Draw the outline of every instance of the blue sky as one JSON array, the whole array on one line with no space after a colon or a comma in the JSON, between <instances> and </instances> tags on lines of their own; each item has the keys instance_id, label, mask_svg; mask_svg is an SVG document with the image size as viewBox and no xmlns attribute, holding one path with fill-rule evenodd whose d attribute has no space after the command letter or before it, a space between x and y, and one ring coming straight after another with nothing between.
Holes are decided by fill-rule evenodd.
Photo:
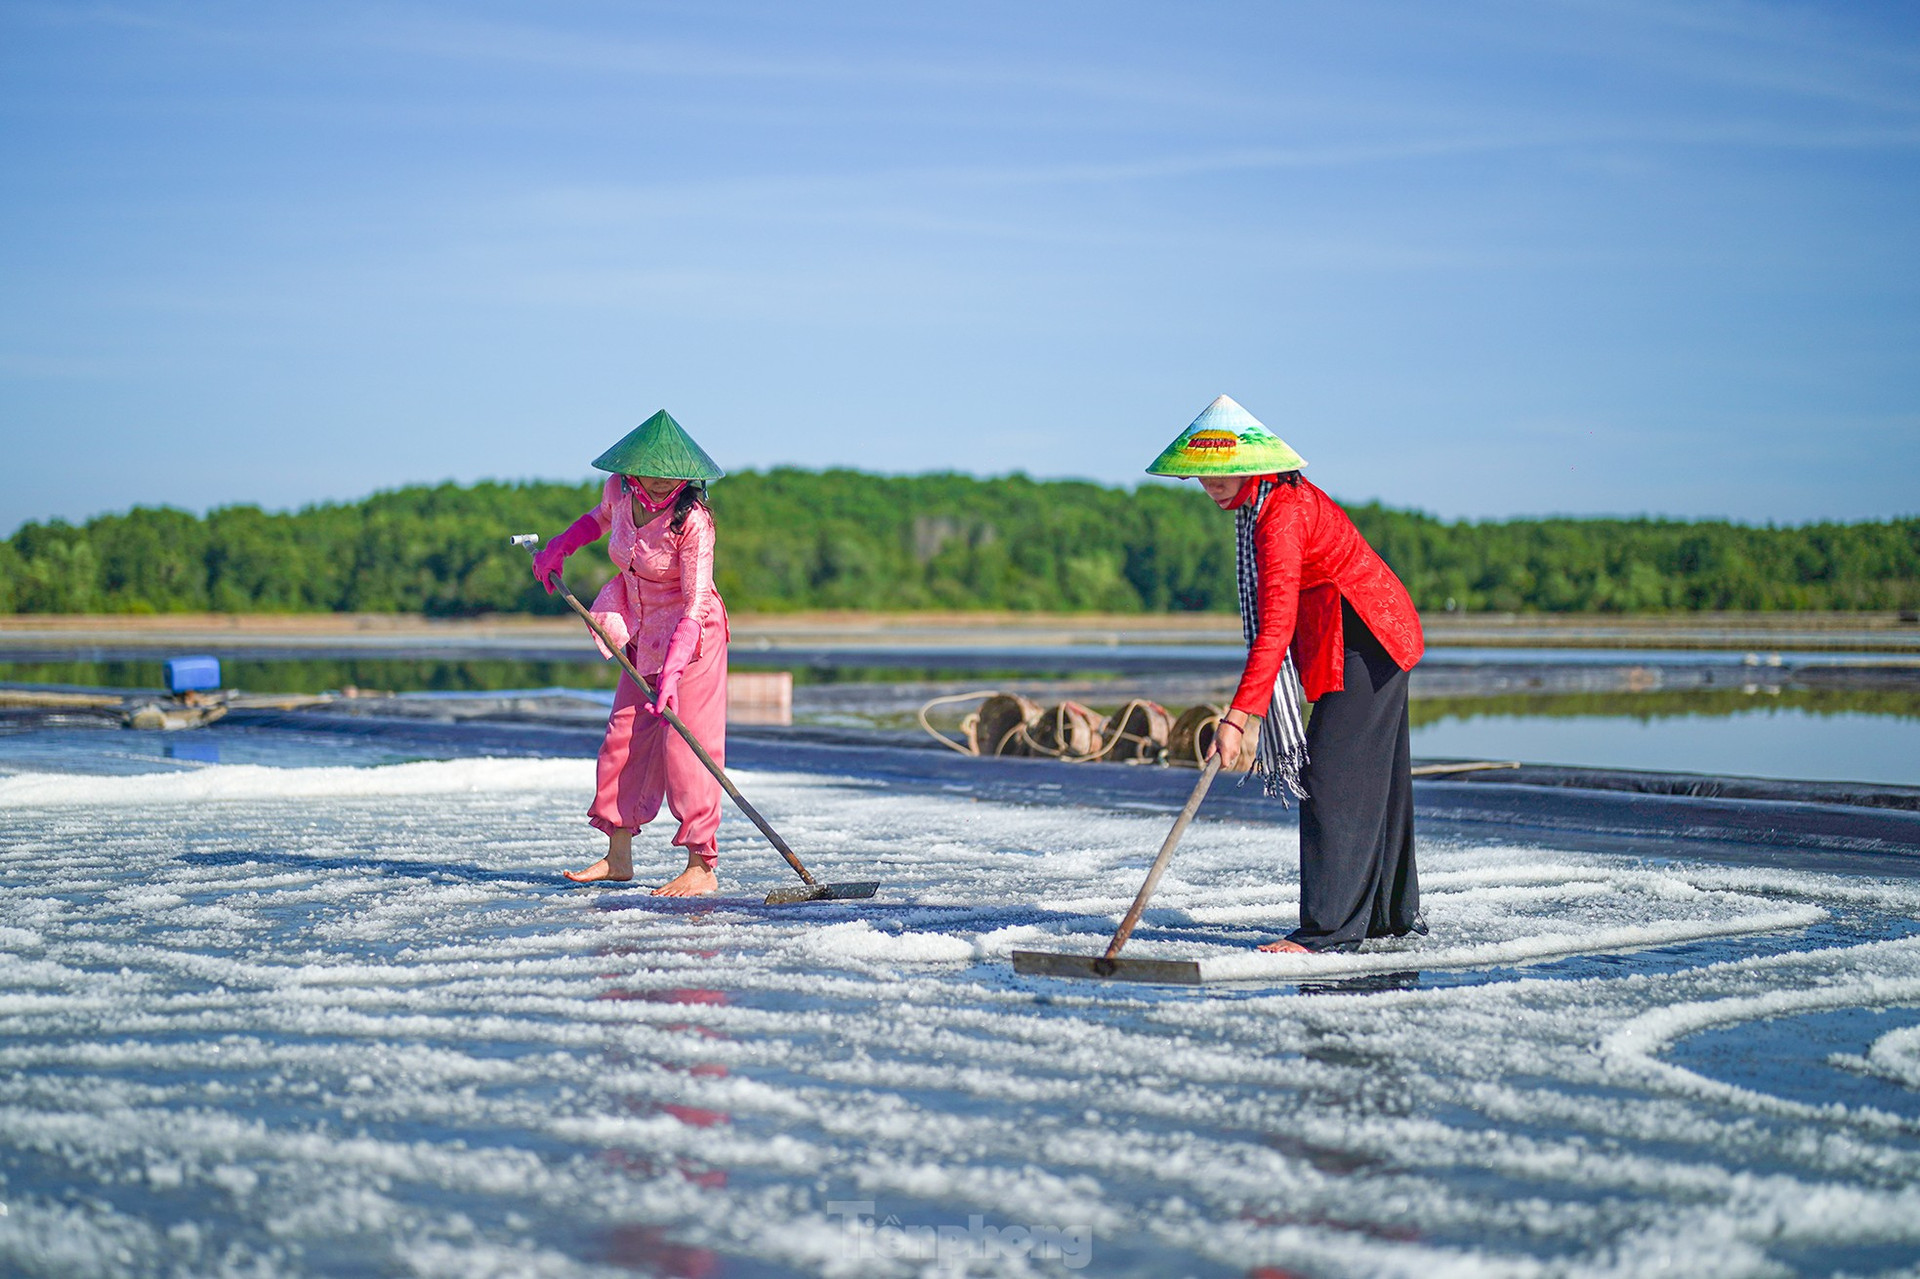
<instances>
[{"instance_id":1,"label":"blue sky","mask_svg":"<svg viewBox=\"0 0 1920 1279\"><path fill-rule=\"evenodd\" d=\"M845 4L651 3L0 3L0 527L144 504L293 506L421 481L585 477L591 457L658 407L668 407L722 463L1030 473L1127 483L1218 392L1232 394L1297 448L1333 494L1467 517L1639 512L1793 522L1920 513L1920 11L1905 3L1498 2Z\"/></svg>"}]
</instances>

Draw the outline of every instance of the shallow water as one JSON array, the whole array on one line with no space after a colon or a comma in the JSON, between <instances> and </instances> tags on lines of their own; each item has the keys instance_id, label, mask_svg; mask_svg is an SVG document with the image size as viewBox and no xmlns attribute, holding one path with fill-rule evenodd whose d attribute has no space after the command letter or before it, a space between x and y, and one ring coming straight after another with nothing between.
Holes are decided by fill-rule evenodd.
<instances>
[{"instance_id":1,"label":"shallow water","mask_svg":"<svg viewBox=\"0 0 1920 1279\"><path fill-rule=\"evenodd\" d=\"M1097 950L1163 833L1166 816L889 793L857 777L745 774L743 787L826 877L881 876L877 900L770 910L756 901L785 871L736 816L722 830L728 899L665 903L632 889L566 887L556 871L590 858L588 760L452 760L354 768L176 764L132 777L21 771L0 781L0 1271L36 1274L712 1275L986 1273L1414 1275L1867 1274L1920 1264L1920 883L1430 841L1421 848L1431 936L1321 968L1246 949L1292 923L1291 829L1202 819L1138 932L1137 953L1195 956L1222 982L1196 991L1014 977L1004 958L1013 946ZM668 870L664 834L647 834L642 876Z\"/></svg>"},{"instance_id":2,"label":"shallow water","mask_svg":"<svg viewBox=\"0 0 1920 1279\"><path fill-rule=\"evenodd\" d=\"M479 655L486 642L450 645L446 636L362 637L302 644L289 655L242 642L237 653L217 645L205 650L221 655L223 684L253 692L317 692L351 686L392 691L467 691L516 689L551 685L612 686L618 675L587 641L539 640L540 657L525 656L515 641L503 642L492 655ZM736 670L790 670L797 684L957 679L1095 678L1125 671L1142 677L1186 672L1235 676L1244 662L1245 647L1237 643L1023 645L961 642L946 646L879 642L861 645L777 646L734 645L730 661ZM1743 668L1761 682L1795 666L1914 666L1914 655L1873 651L1458 647L1434 646L1422 660L1431 665L1669 665ZM163 660L180 650L122 651L109 644L54 645L72 655L58 658L51 651L33 660L0 660L0 682L156 689L164 685ZM430 652L430 657L402 656L412 648Z\"/></svg>"},{"instance_id":3,"label":"shallow water","mask_svg":"<svg viewBox=\"0 0 1920 1279\"><path fill-rule=\"evenodd\" d=\"M1414 755L1444 758L1499 758L1533 763L1776 778L1920 785L1920 718L1849 711L1818 712L1798 707L1760 705L1733 713L1657 715L1525 715L1472 713L1470 702L1463 698L1461 713L1413 729L1411 742Z\"/></svg>"},{"instance_id":4,"label":"shallow water","mask_svg":"<svg viewBox=\"0 0 1920 1279\"><path fill-rule=\"evenodd\" d=\"M1529 763L1792 779L1920 785L1920 704L1911 688L1782 688L1764 683L1779 674L1756 654L1753 686L1640 692L1415 697L1412 745L1416 756L1441 759L1484 758ZM396 691L419 697L477 691L570 690L584 697L608 697L612 672L589 648L578 662L491 660L254 660L223 663L226 682L253 690L314 692L350 686ZM796 680L795 723L918 733L915 713L926 700L953 687L924 681L963 680L961 687L995 688L1041 669L1031 664L1053 650L974 650L975 669L898 665L792 664L776 654L741 652L734 661L738 670L791 668ZM1435 649L1429 661L1516 662L1686 661L1748 668L1744 653L1683 651ZM0 663L0 679L85 686L146 687L161 682L159 661ZM166 753L201 762L252 762L253 747L223 734L216 740L180 735L168 746L101 745L106 752ZM1068 695L1106 712L1141 691L1130 684L1120 693L1114 674L1082 671L1070 692L1027 691L1045 703ZM1144 694L1163 698L1176 714L1192 701L1223 700L1228 686L1170 694L1174 675ZM1884 654L1788 654L1830 663L1887 662ZM933 720L951 734L972 702L939 708ZM1238 665L1240 649L1212 651L1230 674ZM1135 646L1192 658L1199 646ZM408 756L388 755L367 762L393 762ZM0 743L0 768L6 767L7 748Z\"/></svg>"},{"instance_id":5,"label":"shallow water","mask_svg":"<svg viewBox=\"0 0 1920 1279\"><path fill-rule=\"evenodd\" d=\"M338 765L369 766L410 762L429 756L442 757L466 753L453 744L438 752L413 741L401 745L377 735L354 736L332 733L304 733L281 730L258 731L222 722L213 728L172 732L140 732L104 726L40 729L28 732L0 734L0 778L14 773L63 773L122 775L193 771L219 764L294 767Z\"/></svg>"}]
</instances>

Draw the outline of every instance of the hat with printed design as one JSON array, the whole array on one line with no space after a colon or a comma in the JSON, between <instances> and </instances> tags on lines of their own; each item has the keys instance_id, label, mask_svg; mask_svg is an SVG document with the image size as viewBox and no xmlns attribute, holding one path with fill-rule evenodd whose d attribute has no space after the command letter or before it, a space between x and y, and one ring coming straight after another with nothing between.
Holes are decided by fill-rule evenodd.
<instances>
[{"instance_id":1,"label":"hat with printed design","mask_svg":"<svg viewBox=\"0 0 1920 1279\"><path fill-rule=\"evenodd\" d=\"M1149 474L1176 477L1255 475L1298 470L1308 463L1232 398L1220 394L1146 469Z\"/></svg>"}]
</instances>

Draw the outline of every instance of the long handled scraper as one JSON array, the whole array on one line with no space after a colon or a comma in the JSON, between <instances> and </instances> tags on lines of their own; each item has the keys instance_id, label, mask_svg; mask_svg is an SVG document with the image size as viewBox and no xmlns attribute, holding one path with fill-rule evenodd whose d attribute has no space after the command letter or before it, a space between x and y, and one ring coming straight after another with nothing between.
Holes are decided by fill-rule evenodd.
<instances>
[{"instance_id":1,"label":"long handled scraper","mask_svg":"<svg viewBox=\"0 0 1920 1279\"><path fill-rule=\"evenodd\" d=\"M1134 981L1167 984L1201 984L1200 965L1194 961L1121 958L1120 953L1156 889L1178 843L1199 808L1222 764L1217 754L1210 758L1156 857L1138 893L1101 957L1015 949L1011 954L1014 970L1022 974Z\"/></svg>"},{"instance_id":2,"label":"long handled scraper","mask_svg":"<svg viewBox=\"0 0 1920 1279\"><path fill-rule=\"evenodd\" d=\"M782 837L748 801L676 713L668 708L656 709L678 733L701 762L718 781L727 794L789 864L802 881L801 886L771 891L764 900L767 905L783 905L814 901L872 898L878 889L878 881L823 883L817 881ZM559 573L552 578L568 604L584 620L649 700L653 700L656 692L626 656L621 646L616 644L568 588ZM512 536L512 543L535 553L539 540L537 533Z\"/></svg>"}]
</instances>

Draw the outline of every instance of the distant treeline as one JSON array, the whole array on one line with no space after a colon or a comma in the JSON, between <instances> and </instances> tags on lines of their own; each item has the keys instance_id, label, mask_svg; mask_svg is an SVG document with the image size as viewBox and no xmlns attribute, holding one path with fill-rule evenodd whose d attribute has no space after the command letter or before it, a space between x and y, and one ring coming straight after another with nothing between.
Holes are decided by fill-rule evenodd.
<instances>
[{"instance_id":1,"label":"distant treeline","mask_svg":"<svg viewBox=\"0 0 1920 1279\"><path fill-rule=\"evenodd\" d=\"M1131 491L1086 483L782 469L737 474L715 484L711 498L720 531L717 583L734 610L861 609L1232 610L1235 598L1231 522L1193 486L1145 485ZM506 537L523 530L554 536L597 498L598 484L488 483L409 488L283 514L233 505L201 517L168 508L140 508L75 525L30 522L0 545L0 612L336 611L421 612L438 616L557 611ZM1920 519L1780 528L1648 519L1546 519L1457 523L1370 504L1349 508L1364 535L1399 572L1423 610L1589 612L1912 608L1920 604ZM611 569L598 549L574 556L568 576L578 594L597 588Z\"/></svg>"}]
</instances>

